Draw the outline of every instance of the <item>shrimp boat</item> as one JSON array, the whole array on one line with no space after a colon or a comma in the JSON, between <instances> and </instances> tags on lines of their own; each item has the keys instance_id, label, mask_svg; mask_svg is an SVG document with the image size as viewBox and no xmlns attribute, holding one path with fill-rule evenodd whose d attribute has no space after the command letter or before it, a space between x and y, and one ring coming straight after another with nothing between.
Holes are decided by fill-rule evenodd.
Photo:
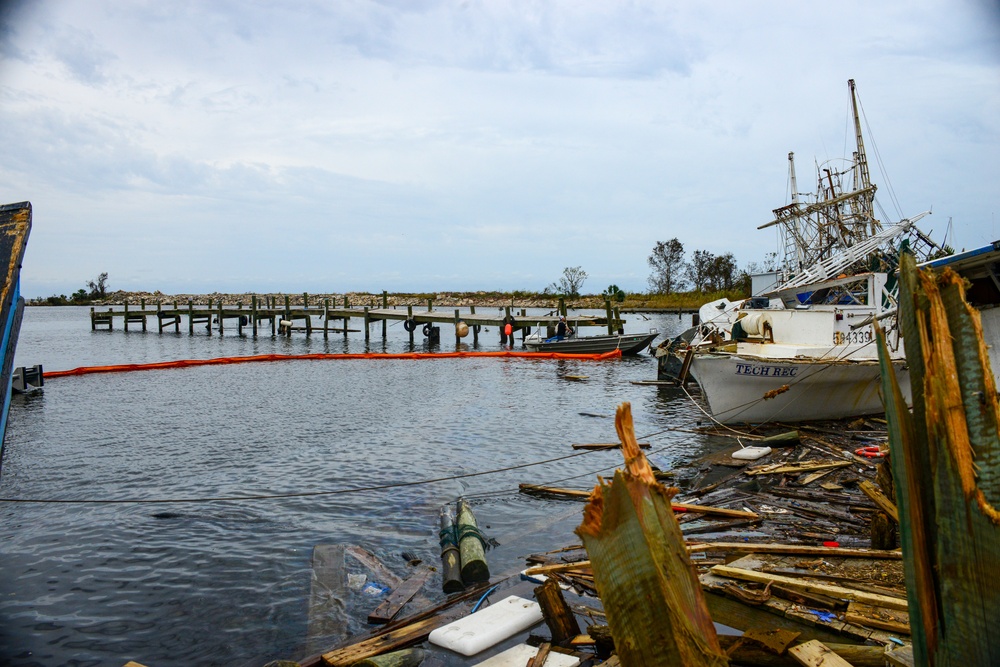
<instances>
[{"instance_id":1,"label":"shrimp boat","mask_svg":"<svg viewBox=\"0 0 1000 667\"><path fill-rule=\"evenodd\" d=\"M852 159L818 165L815 195L797 193L794 153L788 153L792 203L774 210L774 219L757 229L778 227L785 258L773 284L758 295L736 302L721 300L702 305L699 325L657 348L659 380L686 381L688 372L699 385L715 420L726 423L835 419L883 412L874 328L876 320L886 330L893 364L905 395L909 390L903 346L895 320L897 287L894 272L901 249L926 257L940 247L914 225L929 211L884 227L874 214L875 184L871 183L864 147L854 81L849 82L856 146Z\"/></svg>"}]
</instances>

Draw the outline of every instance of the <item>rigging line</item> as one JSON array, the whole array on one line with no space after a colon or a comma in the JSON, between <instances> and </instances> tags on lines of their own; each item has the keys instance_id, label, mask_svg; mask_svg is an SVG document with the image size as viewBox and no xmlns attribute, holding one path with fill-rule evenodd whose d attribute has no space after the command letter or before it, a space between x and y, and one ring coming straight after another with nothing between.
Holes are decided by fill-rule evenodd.
<instances>
[{"instance_id":1,"label":"rigging line","mask_svg":"<svg viewBox=\"0 0 1000 667\"><path fill-rule=\"evenodd\" d=\"M521 490L508 488L471 494L467 494L462 497L469 498L484 498L493 497L514 496L519 494ZM542 485L549 485L598 474L604 472L617 468L620 464L615 464L581 474L563 478L547 481ZM641 439L645 440L664 433L673 431L680 432L691 432L684 429L670 427L649 434L637 435L637 440ZM667 450L669 446L665 446L643 453L647 456L661 453ZM591 451L603 451L601 450L588 450Z\"/></svg>"},{"instance_id":2,"label":"rigging line","mask_svg":"<svg viewBox=\"0 0 1000 667\"><path fill-rule=\"evenodd\" d=\"M451 476L406 482L328 491L319 491L279 494L167 499L169 498L135 499L43 499L0 498L0 503L69 504L139 504L194 503L224 501L248 501L321 496L344 495L368 491L376 491L430 484L487 475L557 462L593 453L601 450L585 450L559 457L501 468ZM672 429L665 429L660 431L638 437L647 438L667 432ZM664 448L649 453L663 452Z\"/></svg>"},{"instance_id":3,"label":"rigging line","mask_svg":"<svg viewBox=\"0 0 1000 667\"><path fill-rule=\"evenodd\" d=\"M902 218L902 211L882 159L876 142L866 115L859 95L857 95L858 106L866 128L868 131L869 142L871 143L875 157L885 183L887 192L892 202L896 209L898 217Z\"/></svg>"},{"instance_id":4,"label":"rigging line","mask_svg":"<svg viewBox=\"0 0 1000 667\"><path fill-rule=\"evenodd\" d=\"M0 498L0 502L50 504L157 504L176 503L180 504L222 501L247 501L342 495L423 485L487 475L557 462L592 453L590 449L568 455L495 469L429 479L327 491L316 491L278 494L184 498L118 499L38 499Z\"/></svg>"}]
</instances>

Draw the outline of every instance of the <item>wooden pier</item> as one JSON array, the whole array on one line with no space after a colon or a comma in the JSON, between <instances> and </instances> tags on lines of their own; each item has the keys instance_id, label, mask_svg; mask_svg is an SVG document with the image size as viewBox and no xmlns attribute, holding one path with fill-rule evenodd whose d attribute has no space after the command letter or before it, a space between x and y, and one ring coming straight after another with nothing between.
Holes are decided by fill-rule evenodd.
<instances>
[{"instance_id":1,"label":"wooden pier","mask_svg":"<svg viewBox=\"0 0 1000 667\"><path fill-rule=\"evenodd\" d=\"M138 305L126 303L101 310L92 307L90 313L92 329L115 329L117 320L125 332L138 325L145 333L151 318L160 334L165 330L179 333L185 321L188 334L194 335L197 327L203 327L210 336L215 328L221 336L227 328L235 328L238 335L244 335L247 328L255 338L262 332L275 336L303 332L307 335L322 332L325 339L331 333L364 332L366 342L370 339L372 323L381 322L381 335L385 339L389 322L402 322L412 344L418 331L433 342L438 338L441 324L453 324L457 344L470 332L476 346L483 327L495 326L503 343L505 325L511 323L515 335L520 332L522 340L533 327L543 325L553 330L560 315L528 315L526 309L512 306L487 308L498 312L494 314L477 313L475 305L464 308L435 309L430 298L425 305L388 306L388 293L382 292L382 307L352 306L345 296L341 307L331 303L329 298L311 306L308 294L302 294L302 304L291 305L289 296L252 296L249 304L229 305L211 300L198 304L189 299L186 304L177 302L148 305L142 299ZM575 327L592 326L606 327L609 334L621 330L624 324L618 309L606 300L604 316L576 316L571 318ZM350 329L351 319L361 320L362 329ZM565 302L561 299L555 312L566 314Z\"/></svg>"}]
</instances>

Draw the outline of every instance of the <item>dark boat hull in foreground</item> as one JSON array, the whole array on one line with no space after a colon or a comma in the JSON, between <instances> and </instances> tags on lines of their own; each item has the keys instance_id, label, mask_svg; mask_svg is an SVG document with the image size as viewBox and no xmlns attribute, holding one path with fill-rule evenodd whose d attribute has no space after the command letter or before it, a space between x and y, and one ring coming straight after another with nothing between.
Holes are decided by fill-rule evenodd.
<instances>
[{"instance_id":1,"label":"dark boat hull in foreground","mask_svg":"<svg viewBox=\"0 0 1000 667\"><path fill-rule=\"evenodd\" d=\"M0 360L0 462L3 454L3 439L11 397L11 374L16 346L25 302L20 295L20 269L31 224L31 206L28 201L14 204L0 205L0 263L4 276L0 289Z\"/></svg>"},{"instance_id":2,"label":"dark boat hull in foreground","mask_svg":"<svg viewBox=\"0 0 1000 667\"><path fill-rule=\"evenodd\" d=\"M526 339L524 344L530 351L545 352L553 352L577 354L599 354L613 351L617 349L621 350L622 355L637 355L644 351L659 334L654 331L649 333L631 334L616 334L565 338L561 340Z\"/></svg>"}]
</instances>

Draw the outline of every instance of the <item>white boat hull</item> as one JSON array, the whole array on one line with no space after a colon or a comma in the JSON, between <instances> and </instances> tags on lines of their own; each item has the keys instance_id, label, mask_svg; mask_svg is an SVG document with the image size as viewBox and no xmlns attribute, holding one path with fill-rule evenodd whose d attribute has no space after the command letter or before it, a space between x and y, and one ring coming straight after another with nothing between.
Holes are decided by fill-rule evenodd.
<instances>
[{"instance_id":1,"label":"white boat hull","mask_svg":"<svg viewBox=\"0 0 1000 667\"><path fill-rule=\"evenodd\" d=\"M691 372L700 386L714 418L723 423L788 422L844 418L885 412L881 397L879 362L873 360L824 362L820 360L769 359L745 355L720 353L696 355L692 361ZM892 362L905 398L909 401L910 393L909 376L903 359Z\"/></svg>"}]
</instances>

